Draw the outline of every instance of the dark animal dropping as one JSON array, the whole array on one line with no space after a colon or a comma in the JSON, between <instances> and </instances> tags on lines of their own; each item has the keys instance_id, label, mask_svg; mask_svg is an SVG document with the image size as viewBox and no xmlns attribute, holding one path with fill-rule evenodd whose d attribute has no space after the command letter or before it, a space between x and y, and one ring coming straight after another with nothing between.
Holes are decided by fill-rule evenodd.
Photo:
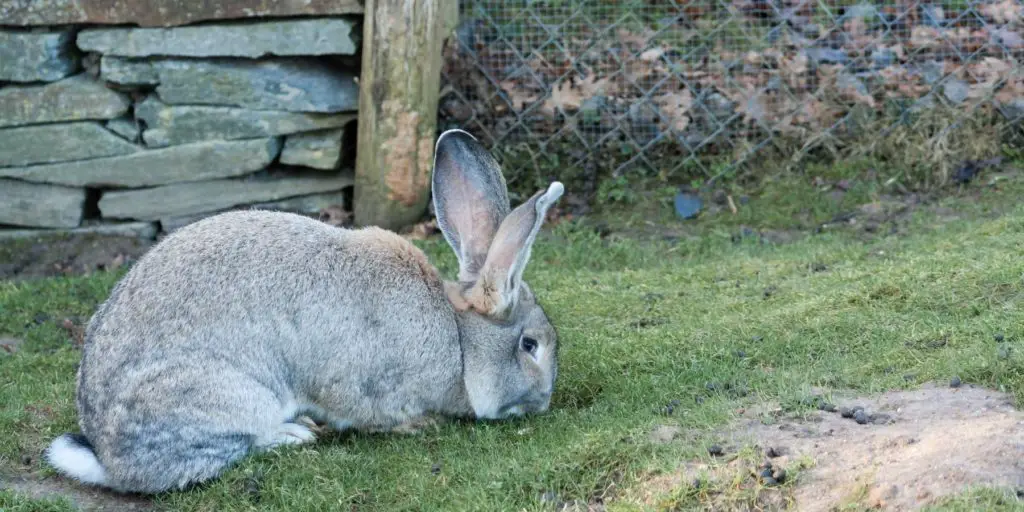
<instances>
[{"instance_id":1,"label":"dark animal dropping","mask_svg":"<svg viewBox=\"0 0 1024 512\"><path fill-rule=\"evenodd\" d=\"M864 410L857 410L853 416L854 420L859 424L867 424L869 421L867 414L865 414Z\"/></svg>"}]
</instances>

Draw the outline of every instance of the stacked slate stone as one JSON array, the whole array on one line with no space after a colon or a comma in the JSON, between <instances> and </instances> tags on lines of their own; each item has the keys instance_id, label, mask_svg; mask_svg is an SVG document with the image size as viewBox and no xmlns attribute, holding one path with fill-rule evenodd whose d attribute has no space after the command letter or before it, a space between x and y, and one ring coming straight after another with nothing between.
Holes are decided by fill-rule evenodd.
<instances>
[{"instance_id":1,"label":"stacked slate stone","mask_svg":"<svg viewBox=\"0 0 1024 512\"><path fill-rule=\"evenodd\" d=\"M254 206L312 214L327 207L341 205L352 184L355 121L358 102L357 18L327 17L208 23L171 27L90 26L70 28L0 29L0 233L35 228L124 232L152 236L217 212Z\"/></svg>"}]
</instances>

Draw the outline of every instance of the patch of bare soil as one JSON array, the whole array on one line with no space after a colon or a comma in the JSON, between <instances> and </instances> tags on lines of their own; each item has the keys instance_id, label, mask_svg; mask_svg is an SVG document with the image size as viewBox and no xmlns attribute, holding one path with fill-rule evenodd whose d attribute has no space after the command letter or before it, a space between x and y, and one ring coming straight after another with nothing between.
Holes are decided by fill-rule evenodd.
<instances>
[{"instance_id":1,"label":"patch of bare soil","mask_svg":"<svg viewBox=\"0 0 1024 512\"><path fill-rule=\"evenodd\" d=\"M12 477L0 475L0 488L9 489L22 496L37 499L48 499L65 498L71 503L73 507L84 512L129 511L141 511L155 509L150 501L140 497L121 495L98 489L78 485L62 479L51 478L47 479L24 476L16 476Z\"/></svg>"},{"instance_id":2,"label":"patch of bare soil","mask_svg":"<svg viewBox=\"0 0 1024 512\"><path fill-rule=\"evenodd\" d=\"M850 506L892 511L918 510L975 486L1024 489L1024 413L1014 408L1011 396L994 391L965 385L958 387L927 385L918 390L891 392L876 396L839 399L833 411L819 410L800 419L786 418L768 426L749 412L723 435L728 447L757 446L772 470L738 457L723 457L721 463L688 463L674 474L658 475L643 482L635 498L650 505L684 486L698 490L700 474L739 487L741 480L761 489L742 506L732 507L719 496L706 496L700 500L715 510L749 509L772 510L831 511ZM777 484L764 478L780 468L788 468L793 481L781 490L765 488Z\"/></svg>"},{"instance_id":3,"label":"patch of bare soil","mask_svg":"<svg viewBox=\"0 0 1024 512\"><path fill-rule=\"evenodd\" d=\"M138 237L95 235L90 234L32 239L21 239L0 241L0 279L20 279L69 275L82 275L104 270L112 270L138 259L155 242Z\"/></svg>"}]
</instances>

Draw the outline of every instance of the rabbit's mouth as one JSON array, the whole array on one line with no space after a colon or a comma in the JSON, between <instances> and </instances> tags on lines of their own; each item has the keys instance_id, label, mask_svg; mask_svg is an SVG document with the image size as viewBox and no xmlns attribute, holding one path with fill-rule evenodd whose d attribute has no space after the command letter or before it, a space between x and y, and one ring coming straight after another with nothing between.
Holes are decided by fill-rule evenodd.
<instances>
[{"instance_id":1,"label":"rabbit's mouth","mask_svg":"<svg viewBox=\"0 0 1024 512\"><path fill-rule=\"evenodd\" d=\"M506 406L498 411L498 416L503 419L513 417L520 417L530 413L540 413L546 411L551 398L549 396L548 399L541 401L525 401Z\"/></svg>"}]
</instances>

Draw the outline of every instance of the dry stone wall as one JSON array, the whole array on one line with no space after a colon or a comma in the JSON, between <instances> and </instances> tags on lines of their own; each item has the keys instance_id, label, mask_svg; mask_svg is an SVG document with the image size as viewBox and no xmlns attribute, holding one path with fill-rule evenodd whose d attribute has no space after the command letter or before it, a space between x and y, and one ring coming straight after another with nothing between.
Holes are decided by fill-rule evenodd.
<instances>
[{"instance_id":1,"label":"dry stone wall","mask_svg":"<svg viewBox=\"0 0 1024 512\"><path fill-rule=\"evenodd\" d=\"M351 1L301 3L227 0L219 11L209 13L186 2L150 0L135 3L104 0L17 0L0 9L0 23L17 23L0 27L0 236L62 230L156 236L217 212L254 206L311 214L346 206L351 193L358 92L361 4ZM48 11L37 7L52 3Z\"/></svg>"}]
</instances>

